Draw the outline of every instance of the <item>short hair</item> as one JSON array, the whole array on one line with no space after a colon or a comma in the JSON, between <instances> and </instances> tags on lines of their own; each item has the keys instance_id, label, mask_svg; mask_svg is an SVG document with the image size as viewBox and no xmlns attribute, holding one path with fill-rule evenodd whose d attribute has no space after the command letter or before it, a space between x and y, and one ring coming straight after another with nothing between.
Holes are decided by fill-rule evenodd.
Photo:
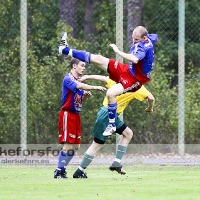
<instances>
[{"instance_id":1,"label":"short hair","mask_svg":"<svg viewBox=\"0 0 200 200\"><path fill-rule=\"evenodd\" d=\"M79 60L76 58L72 58L70 62L70 67L73 68L73 64L74 64L78 65L80 61L81 60Z\"/></svg>"},{"instance_id":2,"label":"short hair","mask_svg":"<svg viewBox=\"0 0 200 200\"><path fill-rule=\"evenodd\" d=\"M147 36L148 32L146 28L142 26L138 26L133 30L139 32L139 33L141 37L141 38L145 36Z\"/></svg>"}]
</instances>

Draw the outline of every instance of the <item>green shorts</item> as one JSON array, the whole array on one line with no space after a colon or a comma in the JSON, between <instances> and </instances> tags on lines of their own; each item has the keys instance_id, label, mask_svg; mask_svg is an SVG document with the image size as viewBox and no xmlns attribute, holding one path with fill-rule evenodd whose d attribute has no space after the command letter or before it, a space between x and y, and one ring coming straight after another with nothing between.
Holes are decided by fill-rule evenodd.
<instances>
[{"instance_id":1,"label":"green shorts","mask_svg":"<svg viewBox=\"0 0 200 200\"><path fill-rule=\"evenodd\" d=\"M104 132L108 124L108 111L106 107L102 106L98 111L96 121L93 128L92 133L93 136L98 139L105 142L108 138L108 136L103 136L103 132ZM125 123L118 117L118 113L115 119L116 129L116 131L117 133L122 134L123 131L126 127ZM123 127L123 130L119 129L122 127Z\"/></svg>"}]
</instances>

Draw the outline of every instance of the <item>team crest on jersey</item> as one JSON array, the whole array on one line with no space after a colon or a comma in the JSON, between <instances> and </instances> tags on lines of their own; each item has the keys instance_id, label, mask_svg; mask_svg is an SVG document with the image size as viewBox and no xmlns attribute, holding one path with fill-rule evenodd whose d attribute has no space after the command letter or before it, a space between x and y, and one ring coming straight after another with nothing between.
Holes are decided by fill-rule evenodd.
<instances>
[{"instance_id":1,"label":"team crest on jersey","mask_svg":"<svg viewBox=\"0 0 200 200\"><path fill-rule=\"evenodd\" d=\"M77 111L81 111L82 105L82 98L79 94L75 94L74 99L74 104Z\"/></svg>"}]
</instances>

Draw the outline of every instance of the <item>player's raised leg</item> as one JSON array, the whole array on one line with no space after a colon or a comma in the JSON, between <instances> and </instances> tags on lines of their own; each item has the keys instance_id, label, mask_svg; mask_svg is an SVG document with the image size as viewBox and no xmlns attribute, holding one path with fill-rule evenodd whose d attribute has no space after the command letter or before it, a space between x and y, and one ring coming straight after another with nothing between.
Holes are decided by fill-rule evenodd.
<instances>
[{"instance_id":1,"label":"player's raised leg","mask_svg":"<svg viewBox=\"0 0 200 200\"><path fill-rule=\"evenodd\" d=\"M109 59L101 55L96 54L92 54L89 52L84 51L80 50L72 49L68 46L67 38L67 34L66 32L62 34L61 39L61 41L58 50L60 54L63 54L71 56L80 60L87 63L94 63L98 65L101 68L106 71L107 71L109 60Z\"/></svg>"}]
</instances>

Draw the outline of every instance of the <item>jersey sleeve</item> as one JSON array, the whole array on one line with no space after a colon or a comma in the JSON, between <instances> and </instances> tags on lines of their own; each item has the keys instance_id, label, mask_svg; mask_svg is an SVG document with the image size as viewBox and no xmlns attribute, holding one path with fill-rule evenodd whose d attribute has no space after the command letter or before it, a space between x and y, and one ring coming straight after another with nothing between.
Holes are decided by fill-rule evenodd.
<instances>
[{"instance_id":1,"label":"jersey sleeve","mask_svg":"<svg viewBox=\"0 0 200 200\"><path fill-rule=\"evenodd\" d=\"M145 57L146 53L144 48L143 45L142 45L139 43L138 43L135 50L134 55L135 56L140 60L141 60Z\"/></svg>"},{"instance_id":2,"label":"jersey sleeve","mask_svg":"<svg viewBox=\"0 0 200 200\"><path fill-rule=\"evenodd\" d=\"M77 87L76 89L77 85L77 82L76 82L72 80L71 79L69 76L67 76L64 78L64 82L63 85L71 90L71 91L76 92L77 91Z\"/></svg>"}]
</instances>

